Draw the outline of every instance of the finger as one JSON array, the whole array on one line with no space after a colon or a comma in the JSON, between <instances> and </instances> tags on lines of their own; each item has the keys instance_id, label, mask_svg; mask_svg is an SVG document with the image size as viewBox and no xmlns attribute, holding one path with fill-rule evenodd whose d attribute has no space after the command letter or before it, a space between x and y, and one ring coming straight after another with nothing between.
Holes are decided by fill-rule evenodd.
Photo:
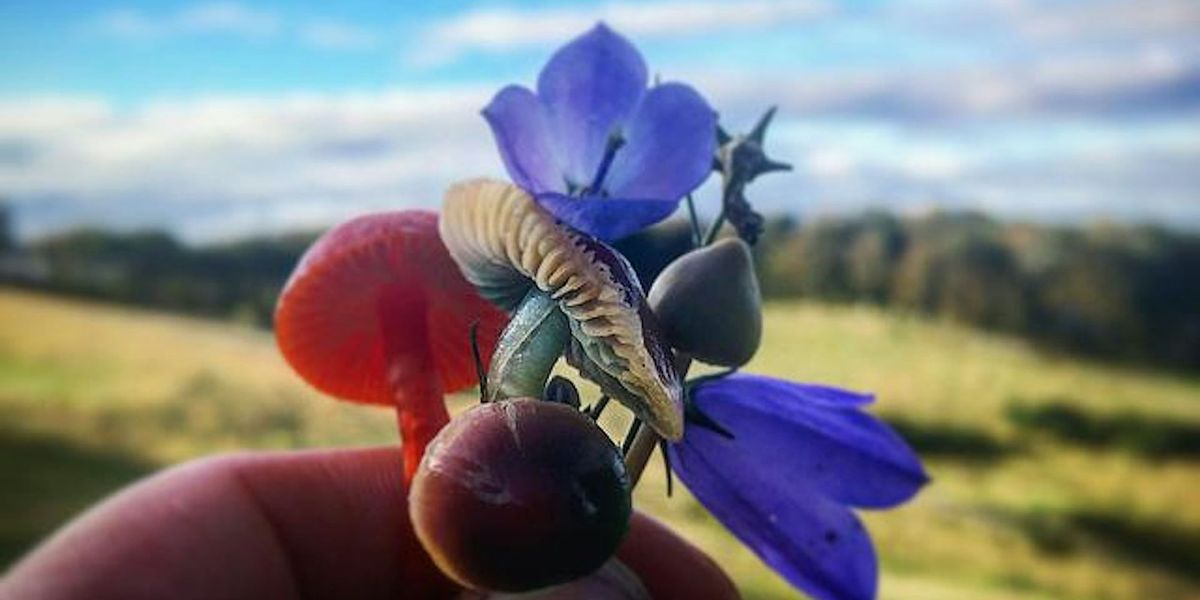
<instances>
[{"instance_id":1,"label":"finger","mask_svg":"<svg viewBox=\"0 0 1200 600\"><path fill-rule=\"evenodd\" d=\"M126 490L78 519L15 567L3 584L15 597L64 598L263 598L426 598L451 596L456 590L434 567L416 540L409 522L402 485L402 462L397 448L246 454L204 460L167 471ZM640 576L654 597L731 597L733 586L711 560L663 526L645 516L636 514L618 556Z\"/></svg>"},{"instance_id":2,"label":"finger","mask_svg":"<svg viewBox=\"0 0 1200 600\"><path fill-rule=\"evenodd\" d=\"M632 519L630 533L617 551L617 556L624 564L637 573L643 584L653 598L685 598L702 600L735 599L740 597L733 583L719 566L702 551L653 518L637 512Z\"/></svg>"},{"instance_id":3,"label":"finger","mask_svg":"<svg viewBox=\"0 0 1200 600\"><path fill-rule=\"evenodd\" d=\"M420 548L409 524L401 484L401 462L398 448L247 454L203 460L170 470L127 489L75 521L14 568L4 583L15 597L60 598L350 598L445 597L452 589Z\"/></svg>"}]
</instances>

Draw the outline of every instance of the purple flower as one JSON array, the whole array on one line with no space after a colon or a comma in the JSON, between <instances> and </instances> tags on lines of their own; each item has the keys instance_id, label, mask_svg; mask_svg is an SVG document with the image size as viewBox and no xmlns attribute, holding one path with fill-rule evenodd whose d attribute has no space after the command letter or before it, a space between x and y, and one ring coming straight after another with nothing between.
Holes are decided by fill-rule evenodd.
<instances>
[{"instance_id":1,"label":"purple flower","mask_svg":"<svg viewBox=\"0 0 1200 600\"><path fill-rule=\"evenodd\" d=\"M611 240L633 233L672 214L681 199L703 182L710 172L716 144L716 114L695 90L680 83L663 83L647 89L647 66L635 46L602 23L558 50L540 72L536 92L513 84L501 90L482 112L491 128L508 172L515 183L535 196L539 203L563 222L602 239Z\"/></svg>"},{"instance_id":2,"label":"purple flower","mask_svg":"<svg viewBox=\"0 0 1200 600\"><path fill-rule=\"evenodd\" d=\"M886 508L910 499L928 479L916 455L891 428L860 409L873 398L830 387L794 383L761 376L736 374L699 385L691 394L693 407L732 434L732 438L702 425L690 423L682 440L669 448L674 470L703 505L734 534L791 583L819 599L855 600L875 597L878 565L868 533L849 507Z\"/></svg>"}]
</instances>

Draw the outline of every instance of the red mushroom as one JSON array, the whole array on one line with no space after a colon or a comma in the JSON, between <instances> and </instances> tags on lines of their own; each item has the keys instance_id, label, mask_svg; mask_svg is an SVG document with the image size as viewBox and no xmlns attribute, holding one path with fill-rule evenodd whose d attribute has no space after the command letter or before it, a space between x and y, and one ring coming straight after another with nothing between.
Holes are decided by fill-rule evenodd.
<instances>
[{"instance_id":1,"label":"red mushroom","mask_svg":"<svg viewBox=\"0 0 1200 600\"><path fill-rule=\"evenodd\" d=\"M508 317L479 296L474 287L464 279L439 237L436 213L413 210L375 214L357 218L329 230L302 257L281 294L275 312L276 342L288 362L307 382L323 392L347 401L395 406L403 443L406 481L412 478L428 443L449 420L443 395L476 384L477 378L470 342L470 327L477 322L480 356L486 365Z\"/></svg>"}]
</instances>

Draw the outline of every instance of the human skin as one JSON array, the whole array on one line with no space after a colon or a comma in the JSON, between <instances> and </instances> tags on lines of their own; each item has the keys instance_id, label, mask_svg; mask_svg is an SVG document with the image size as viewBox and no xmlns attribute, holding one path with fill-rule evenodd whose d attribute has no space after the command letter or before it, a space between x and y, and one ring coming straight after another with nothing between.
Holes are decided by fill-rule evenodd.
<instances>
[{"instance_id":1,"label":"human skin","mask_svg":"<svg viewBox=\"0 0 1200 600\"><path fill-rule=\"evenodd\" d=\"M233 454L193 461L136 483L81 515L16 564L0 583L0 598L72 599L207 598L238 599L279 598L450 598L459 592L432 565L412 533L403 491L402 461L398 447ZM617 554L655 598L737 598L734 586L711 558L649 517L635 513L628 535Z\"/></svg>"}]
</instances>

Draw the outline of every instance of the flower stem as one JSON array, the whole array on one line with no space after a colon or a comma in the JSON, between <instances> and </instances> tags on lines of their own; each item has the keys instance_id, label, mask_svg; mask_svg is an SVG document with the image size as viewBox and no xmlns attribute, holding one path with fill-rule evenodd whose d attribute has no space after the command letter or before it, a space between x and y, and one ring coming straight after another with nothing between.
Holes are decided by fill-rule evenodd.
<instances>
[{"instance_id":1,"label":"flower stem","mask_svg":"<svg viewBox=\"0 0 1200 600\"><path fill-rule=\"evenodd\" d=\"M626 465L626 470L629 476L631 489L635 489L654 449L657 444L659 438L652 428L646 427L639 430L633 440L625 457Z\"/></svg>"},{"instance_id":2,"label":"flower stem","mask_svg":"<svg viewBox=\"0 0 1200 600\"><path fill-rule=\"evenodd\" d=\"M593 421L598 420L610 401L610 397L606 394L601 396L594 406L590 409L589 415Z\"/></svg>"},{"instance_id":3,"label":"flower stem","mask_svg":"<svg viewBox=\"0 0 1200 600\"><path fill-rule=\"evenodd\" d=\"M627 454L632 446L634 440L641 429L643 424L641 419L635 418L629 428L622 445L622 450L623 454Z\"/></svg>"},{"instance_id":4,"label":"flower stem","mask_svg":"<svg viewBox=\"0 0 1200 600\"><path fill-rule=\"evenodd\" d=\"M726 219L726 212L723 206L717 218L709 229L705 237L704 238L702 246L706 246L711 244L715 241L718 234Z\"/></svg>"}]
</instances>

